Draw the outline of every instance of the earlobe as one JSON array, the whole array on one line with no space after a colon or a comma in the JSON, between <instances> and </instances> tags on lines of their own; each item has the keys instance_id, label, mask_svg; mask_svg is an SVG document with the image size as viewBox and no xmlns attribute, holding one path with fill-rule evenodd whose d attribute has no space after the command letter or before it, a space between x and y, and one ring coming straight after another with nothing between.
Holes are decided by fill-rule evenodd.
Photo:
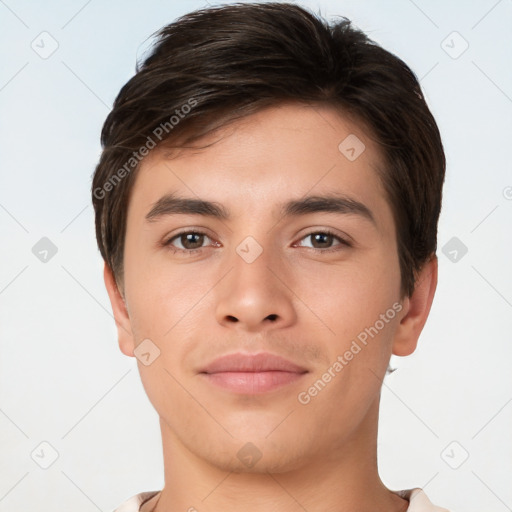
<instances>
[{"instance_id":1,"label":"earlobe","mask_svg":"<svg viewBox=\"0 0 512 512\"><path fill-rule=\"evenodd\" d=\"M104 281L111 304L118 334L118 341L120 349L125 355L134 357L134 350L135 346L132 333L130 320L127 308L124 300L109 266L105 262L104 267Z\"/></svg>"},{"instance_id":2,"label":"earlobe","mask_svg":"<svg viewBox=\"0 0 512 512\"><path fill-rule=\"evenodd\" d=\"M393 345L393 354L399 356L406 356L412 354L416 348L418 340L429 314L433 300L437 284L438 270L438 263L437 258L434 254L429 261L424 265L417 277L414 291L411 296L406 298L403 302L403 309L404 313L396 330Z\"/></svg>"}]
</instances>

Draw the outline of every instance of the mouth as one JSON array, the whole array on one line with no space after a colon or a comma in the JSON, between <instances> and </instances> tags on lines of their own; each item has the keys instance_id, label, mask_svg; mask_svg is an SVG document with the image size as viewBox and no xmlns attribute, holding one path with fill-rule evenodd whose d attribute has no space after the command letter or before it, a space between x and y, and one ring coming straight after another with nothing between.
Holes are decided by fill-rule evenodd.
<instances>
[{"instance_id":1,"label":"mouth","mask_svg":"<svg viewBox=\"0 0 512 512\"><path fill-rule=\"evenodd\" d=\"M234 393L245 394L261 394L278 389L302 379L308 370L284 358L268 353L248 354L236 353L223 356L215 360L200 371L200 375L210 384Z\"/></svg>"}]
</instances>

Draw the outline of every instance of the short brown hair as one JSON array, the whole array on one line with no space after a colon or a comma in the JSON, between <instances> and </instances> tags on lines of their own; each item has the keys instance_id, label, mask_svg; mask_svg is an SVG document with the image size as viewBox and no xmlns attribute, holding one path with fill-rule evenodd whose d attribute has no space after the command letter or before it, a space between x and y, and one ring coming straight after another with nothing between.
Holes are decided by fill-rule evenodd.
<instances>
[{"instance_id":1,"label":"short brown hair","mask_svg":"<svg viewBox=\"0 0 512 512\"><path fill-rule=\"evenodd\" d=\"M191 143L214 129L268 107L285 102L293 102L332 106L368 127L384 155L381 176L396 223L402 294L410 295L414 289L416 274L435 252L437 245L437 228L445 170L445 157L438 127L426 103L416 76L403 61L374 42L344 18L330 24L319 16L291 3L248 3L221 6L194 11L161 29L150 53L136 69L136 74L122 87L104 124L101 136L103 151L93 177L92 191L98 247L119 285L123 276L123 254L129 196L141 159L154 147L163 143Z\"/></svg>"}]
</instances>

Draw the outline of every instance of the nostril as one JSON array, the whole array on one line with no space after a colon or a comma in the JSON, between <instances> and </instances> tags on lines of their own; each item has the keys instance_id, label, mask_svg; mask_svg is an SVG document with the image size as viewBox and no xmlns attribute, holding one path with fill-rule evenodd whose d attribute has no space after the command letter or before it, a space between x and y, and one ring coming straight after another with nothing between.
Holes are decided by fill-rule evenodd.
<instances>
[{"instance_id":1,"label":"nostril","mask_svg":"<svg viewBox=\"0 0 512 512\"><path fill-rule=\"evenodd\" d=\"M227 316L228 320L235 322L238 322L238 319L236 317L229 315Z\"/></svg>"},{"instance_id":2,"label":"nostril","mask_svg":"<svg viewBox=\"0 0 512 512\"><path fill-rule=\"evenodd\" d=\"M275 314L270 314L272 315L268 315L267 318L272 321L275 321L277 319L277 315Z\"/></svg>"}]
</instances>

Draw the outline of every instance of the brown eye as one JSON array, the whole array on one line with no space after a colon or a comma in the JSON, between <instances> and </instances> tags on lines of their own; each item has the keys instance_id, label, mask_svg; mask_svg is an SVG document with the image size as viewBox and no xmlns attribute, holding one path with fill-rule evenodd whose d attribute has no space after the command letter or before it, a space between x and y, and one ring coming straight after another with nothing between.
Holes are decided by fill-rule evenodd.
<instances>
[{"instance_id":1,"label":"brown eye","mask_svg":"<svg viewBox=\"0 0 512 512\"><path fill-rule=\"evenodd\" d=\"M318 231L312 232L303 237L301 240L300 246L319 251L320 252L326 252L339 250L347 247L351 247L351 243L337 235L329 231L324 230L322 231ZM309 244L304 242L309 240Z\"/></svg>"},{"instance_id":2,"label":"brown eye","mask_svg":"<svg viewBox=\"0 0 512 512\"><path fill-rule=\"evenodd\" d=\"M316 248L327 248L331 247L334 240L334 236L330 234L321 232L319 233L315 233L308 235L311 238L313 247Z\"/></svg>"},{"instance_id":3,"label":"brown eye","mask_svg":"<svg viewBox=\"0 0 512 512\"><path fill-rule=\"evenodd\" d=\"M194 249L198 248L202 246L204 241L204 235L197 233L189 233L187 234L182 234L179 238L182 245L185 249Z\"/></svg>"},{"instance_id":4,"label":"brown eye","mask_svg":"<svg viewBox=\"0 0 512 512\"><path fill-rule=\"evenodd\" d=\"M205 239L210 240L208 236L203 233L195 232L185 232L175 236L166 242L165 245L169 246L173 249L177 251L182 251L189 252L200 249L204 247Z\"/></svg>"}]
</instances>

